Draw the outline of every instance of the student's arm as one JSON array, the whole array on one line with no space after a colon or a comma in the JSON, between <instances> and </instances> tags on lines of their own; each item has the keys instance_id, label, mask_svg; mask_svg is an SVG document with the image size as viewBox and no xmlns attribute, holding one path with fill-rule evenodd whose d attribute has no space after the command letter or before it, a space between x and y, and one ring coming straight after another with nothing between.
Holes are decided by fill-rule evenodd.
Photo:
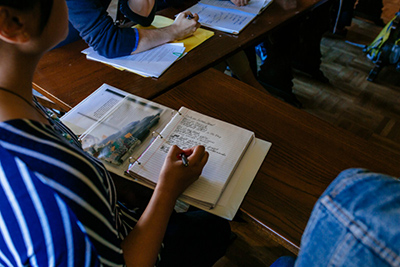
<instances>
[{"instance_id":1,"label":"student's arm","mask_svg":"<svg viewBox=\"0 0 400 267\"><path fill-rule=\"evenodd\" d=\"M130 234L123 240L122 247L125 261L127 266L154 266L167 226L169 219L175 205L176 200L188 186L198 179L208 159L208 154L202 145L188 150L184 150L185 154L188 155L189 162L189 166L185 167L177 156L183 151L176 146L172 146L167 156L160 174L159 181L155 189L152 197L146 209L138 222Z\"/></svg>"},{"instance_id":2,"label":"student's arm","mask_svg":"<svg viewBox=\"0 0 400 267\"><path fill-rule=\"evenodd\" d=\"M69 15L69 19L71 23L78 31L82 38L101 55L110 58L129 55L134 52L144 51L167 42L186 37L193 33L200 25L197 21L198 17L194 19L184 19L184 15L179 15L176 19L173 25L160 29L144 31L130 28L121 28L116 26L100 0L66 0L68 7Z\"/></svg>"},{"instance_id":3,"label":"student's arm","mask_svg":"<svg viewBox=\"0 0 400 267\"><path fill-rule=\"evenodd\" d=\"M190 11L186 11L179 14L172 25L163 28L147 30L143 29L139 29L139 41L137 49L132 53L138 53L149 49L159 45L165 43L175 40L179 40L187 37L191 35L200 27L200 23L197 22L199 18L197 14L191 14ZM193 19L188 19L187 17L190 13L193 17Z\"/></svg>"}]
</instances>

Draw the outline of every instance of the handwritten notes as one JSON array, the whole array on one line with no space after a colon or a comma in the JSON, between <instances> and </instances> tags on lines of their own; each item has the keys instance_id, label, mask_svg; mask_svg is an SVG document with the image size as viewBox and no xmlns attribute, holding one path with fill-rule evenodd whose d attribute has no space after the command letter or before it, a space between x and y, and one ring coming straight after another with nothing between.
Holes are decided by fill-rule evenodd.
<instances>
[{"instance_id":1,"label":"handwritten notes","mask_svg":"<svg viewBox=\"0 0 400 267\"><path fill-rule=\"evenodd\" d=\"M228 1L212 0L202 0L188 9L193 13L197 13L199 16L199 22L203 25L218 30L230 33L237 34L271 3L272 0L251 0L248 5L239 7L235 6L232 2Z\"/></svg>"},{"instance_id":2,"label":"handwritten notes","mask_svg":"<svg viewBox=\"0 0 400 267\"><path fill-rule=\"evenodd\" d=\"M158 137L139 160L141 164L133 164L132 171L140 176L145 177L155 183L158 181L158 175L167 153L172 145L177 145L181 148L189 148L198 145L204 145L209 154L209 159L200 178L184 192L184 196L199 200L213 207L217 202L226 185L241 159L251 141L254 137L253 133L244 129L182 107L179 112L164 129L161 133L162 138Z\"/></svg>"}]
</instances>

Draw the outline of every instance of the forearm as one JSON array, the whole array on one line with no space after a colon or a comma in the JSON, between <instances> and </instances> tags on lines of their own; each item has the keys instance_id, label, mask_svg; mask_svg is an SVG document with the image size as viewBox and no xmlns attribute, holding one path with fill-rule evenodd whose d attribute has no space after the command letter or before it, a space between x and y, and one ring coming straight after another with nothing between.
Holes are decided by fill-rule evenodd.
<instances>
[{"instance_id":1,"label":"forearm","mask_svg":"<svg viewBox=\"0 0 400 267\"><path fill-rule=\"evenodd\" d=\"M137 48L133 53L137 53L142 52L148 50L152 48L168 42L174 41L176 37L174 30L171 26L166 27L158 29L148 29L150 30L143 29L139 29L139 40Z\"/></svg>"},{"instance_id":2,"label":"forearm","mask_svg":"<svg viewBox=\"0 0 400 267\"><path fill-rule=\"evenodd\" d=\"M170 148L161 170L159 179L152 197L145 211L132 231L122 243L122 247L125 261L127 266L154 266L167 226L177 198L181 195L188 186L198 179L208 159L208 154L205 150L204 146L197 146L193 148L182 150L175 145ZM184 167L178 156L183 153L187 155L190 165Z\"/></svg>"},{"instance_id":3,"label":"forearm","mask_svg":"<svg viewBox=\"0 0 400 267\"><path fill-rule=\"evenodd\" d=\"M179 13L173 24L163 28L147 30L148 29L139 29L139 40L137 48L133 53L138 53L150 49L154 47L168 42L185 38L193 34L197 29L200 25L198 22L198 14L193 14L188 11L184 11L186 12ZM190 14L194 19L187 19Z\"/></svg>"},{"instance_id":4,"label":"forearm","mask_svg":"<svg viewBox=\"0 0 400 267\"><path fill-rule=\"evenodd\" d=\"M156 189L146 209L138 222L130 234L125 239L122 244L125 262L127 266L154 266L158 254L163 240L169 219L175 205L175 200L167 194L163 193Z\"/></svg>"}]
</instances>

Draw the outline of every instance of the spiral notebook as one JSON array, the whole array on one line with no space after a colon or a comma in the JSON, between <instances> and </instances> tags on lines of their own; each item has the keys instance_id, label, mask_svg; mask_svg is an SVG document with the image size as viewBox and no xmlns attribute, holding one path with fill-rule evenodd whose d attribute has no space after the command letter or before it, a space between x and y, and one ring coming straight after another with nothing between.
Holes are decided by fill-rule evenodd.
<instances>
[{"instance_id":1,"label":"spiral notebook","mask_svg":"<svg viewBox=\"0 0 400 267\"><path fill-rule=\"evenodd\" d=\"M157 184L159 172L170 147L176 145L183 149L189 148L198 145L204 145L209 154L209 159L199 179L195 182L185 191L181 197L183 201L195 202L204 208L214 208L226 187L231 177L247 149L251 144L254 138L254 133L245 129L236 126L193 111L185 107L181 107L171 120L146 150L131 166L128 171L131 176L153 187Z\"/></svg>"},{"instance_id":2,"label":"spiral notebook","mask_svg":"<svg viewBox=\"0 0 400 267\"><path fill-rule=\"evenodd\" d=\"M176 145L183 149L199 145L204 145L209 154L209 158L199 179L195 182L184 192L180 198L184 202L228 219L232 219L240 205L272 143L255 138L254 133L248 130L197 112L186 107L182 107L177 111L159 104L130 94L111 86L104 84L60 119L80 138L84 150L103 161L109 171L153 189L157 183L160 171L170 147Z\"/></svg>"}]
</instances>

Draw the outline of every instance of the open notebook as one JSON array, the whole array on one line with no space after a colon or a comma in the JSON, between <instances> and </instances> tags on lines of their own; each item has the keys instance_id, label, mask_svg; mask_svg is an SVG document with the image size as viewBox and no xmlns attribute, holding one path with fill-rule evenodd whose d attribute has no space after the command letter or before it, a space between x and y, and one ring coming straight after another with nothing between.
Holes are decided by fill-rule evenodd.
<instances>
[{"instance_id":1,"label":"open notebook","mask_svg":"<svg viewBox=\"0 0 400 267\"><path fill-rule=\"evenodd\" d=\"M171 145L177 145L183 149L189 148L198 145L204 145L209 154L209 159L200 178L189 187L183 194L182 199L201 206L206 209L214 207L221 196L237 166L253 140L254 136L252 132L236 126L210 117L182 107L175 115L167 125L151 144L147 150L133 163L127 172L133 177L144 182L150 186L155 186L158 180L158 176L165 158Z\"/></svg>"},{"instance_id":2,"label":"open notebook","mask_svg":"<svg viewBox=\"0 0 400 267\"><path fill-rule=\"evenodd\" d=\"M272 2L272 0L251 0L247 5L238 7L229 0L202 0L188 9L193 13L197 13L199 16L199 21L203 26L233 34L239 34L255 17L266 9Z\"/></svg>"},{"instance_id":3,"label":"open notebook","mask_svg":"<svg viewBox=\"0 0 400 267\"><path fill-rule=\"evenodd\" d=\"M83 148L89 153L103 161L108 170L119 175L151 188L155 186L164 160L171 145L175 144L182 148L188 148L197 145L204 145L210 156L200 178L187 189L180 198L180 200L225 218L232 219L239 207L270 147L271 143L255 138L254 133L250 131L183 107L178 111L133 95L105 84L98 89L61 118L64 123L71 128L74 133L80 136Z\"/></svg>"}]
</instances>

